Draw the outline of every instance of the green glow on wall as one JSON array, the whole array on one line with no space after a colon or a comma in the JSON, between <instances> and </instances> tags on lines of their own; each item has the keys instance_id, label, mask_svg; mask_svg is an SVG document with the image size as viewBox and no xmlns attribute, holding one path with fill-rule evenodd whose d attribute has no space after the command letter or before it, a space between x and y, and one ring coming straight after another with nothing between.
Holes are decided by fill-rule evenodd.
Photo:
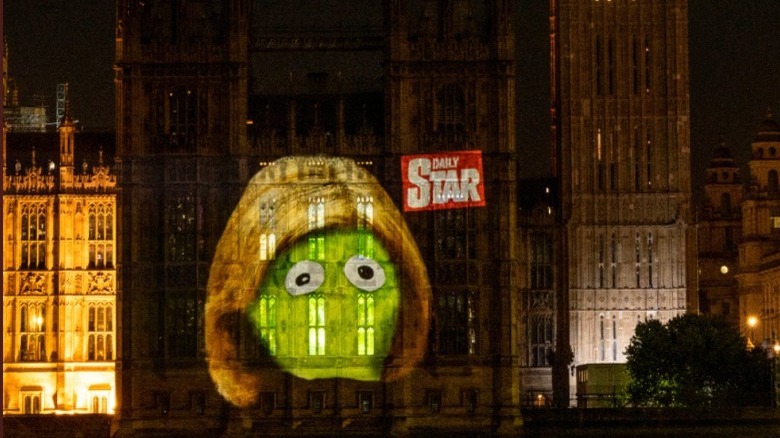
<instances>
[{"instance_id":1,"label":"green glow on wall","mask_svg":"<svg viewBox=\"0 0 780 438\"><path fill-rule=\"evenodd\" d=\"M277 255L262 281L257 299L247 308L247 315L268 354L274 357L281 368L301 378L308 379L341 377L362 380L380 380L385 358L390 349L395 330L400 294L395 264L391 261L388 251L369 230L328 230L301 240Z\"/></svg>"}]
</instances>

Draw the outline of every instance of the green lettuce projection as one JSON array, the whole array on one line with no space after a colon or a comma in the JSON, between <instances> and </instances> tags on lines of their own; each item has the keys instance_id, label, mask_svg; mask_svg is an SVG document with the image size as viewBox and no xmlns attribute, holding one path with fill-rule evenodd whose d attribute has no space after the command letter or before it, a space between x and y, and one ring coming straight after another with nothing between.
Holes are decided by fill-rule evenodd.
<instances>
[{"instance_id":1,"label":"green lettuce projection","mask_svg":"<svg viewBox=\"0 0 780 438\"><path fill-rule=\"evenodd\" d=\"M372 234L364 231L330 231L300 241L276 257L260 286L258 299L248 307L247 315L268 353L274 357L281 368L303 379L343 377L361 380L380 380L385 358L389 351L394 334L400 295L395 267L387 250ZM334 366L334 358L340 359L338 366Z\"/></svg>"},{"instance_id":2,"label":"green lettuce projection","mask_svg":"<svg viewBox=\"0 0 780 438\"><path fill-rule=\"evenodd\" d=\"M220 394L236 407L247 408L255 406L262 391L278 391L290 379L346 379L389 382L407 377L423 358L430 324L430 284L422 256L401 212L379 182L362 166L347 157L293 156L266 163L247 184L227 222L215 250L208 277L204 323L206 358L211 378Z\"/></svg>"}]
</instances>

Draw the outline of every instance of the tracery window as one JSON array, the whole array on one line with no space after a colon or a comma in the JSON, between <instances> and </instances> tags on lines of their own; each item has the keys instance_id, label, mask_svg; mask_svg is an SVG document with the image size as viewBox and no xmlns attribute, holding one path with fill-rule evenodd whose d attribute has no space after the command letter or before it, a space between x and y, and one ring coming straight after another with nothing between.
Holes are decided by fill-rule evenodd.
<instances>
[{"instance_id":1,"label":"tracery window","mask_svg":"<svg viewBox=\"0 0 780 438\"><path fill-rule=\"evenodd\" d=\"M273 260L275 256L276 246L276 241L275 230L276 226L275 209L275 201L260 202L259 220L260 218L260 226L263 231L260 235L260 242L259 256L260 260Z\"/></svg>"},{"instance_id":2,"label":"tracery window","mask_svg":"<svg viewBox=\"0 0 780 438\"><path fill-rule=\"evenodd\" d=\"M357 304L357 320L358 344L357 349L358 355L365 356L373 356L375 352L375 334L374 301L373 294L360 292L358 295Z\"/></svg>"},{"instance_id":3,"label":"tracery window","mask_svg":"<svg viewBox=\"0 0 780 438\"><path fill-rule=\"evenodd\" d=\"M202 208L197 202L195 197L191 194L182 194L169 199L166 209L167 232L166 253L166 259L171 262L189 262L198 260L198 250L201 249L200 258L205 256L201 248L202 244L198 234L202 223Z\"/></svg>"},{"instance_id":4,"label":"tracery window","mask_svg":"<svg viewBox=\"0 0 780 438\"><path fill-rule=\"evenodd\" d=\"M19 350L19 361L46 361L45 337L46 323L44 303L24 303L20 305Z\"/></svg>"},{"instance_id":5,"label":"tracery window","mask_svg":"<svg viewBox=\"0 0 780 438\"><path fill-rule=\"evenodd\" d=\"M259 318L256 322L257 328L259 330L260 338L264 340L264 345L266 349L265 353L270 356L275 356L277 349L276 335L277 333L277 314L276 297L269 295L261 295L259 299L258 308ZM249 338L255 343L252 337Z\"/></svg>"},{"instance_id":6,"label":"tracery window","mask_svg":"<svg viewBox=\"0 0 780 438\"><path fill-rule=\"evenodd\" d=\"M308 301L308 354L312 356L318 356L325 355L326 351L325 308L325 299L323 294L319 293L314 293L309 296Z\"/></svg>"},{"instance_id":7,"label":"tracery window","mask_svg":"<svg viewBox=\"0 0 780 438\"><path fill-rule=\"evenodd\" d=\"M325 221L325 202L323 197L309 198L308 215L308 228L310 232L308 239L308 251L310 260L325 260L325 237L323 232Z\"/></svg>"},{"instance_id":8,"label":"tracery window","mask_svg":"<svg viewBox=\"0 0 780 438\"><path fill-rule=\"evenodd\" d=\"M476 295L471 291L463 289L459 290L451 290L438 294L437 305L438 353L446 355L456 355L475 354L477 345L476 326Z\"/></svg>"},{"instance_id":9,"label":"tracery window","mask_svg":"<svg viewBox=\"0 0 780 438\"><path fill-rule=\"evenodd\" d=\"M198 98L197 93L197 89L193 87L177 87L172 89L168 92L167 119L167 131L169 138L171 150L175 152L194 152L196 144Z\"/></svg>"},{"instance_id":10,"label":"tracery window","mask_svg":"<svg viewBox=\"0 0 780 438\"><path fill-rule=\"evenodd\" d=\"M46 269L46 246L47 212L46 203L42 203L23 204L21 211L21 259L20 268L25 269Z\"/></svg>"},{"instance_id":11,"label":"tracery window","mask_svg":"<svg viewBox=\"0 0 780 438\"><path fill-rule=\"evenodd\" d=\"M89 206L88 215L88 237L89 267L100 269L106 267L113 267L113 243L114 237L113 214L111 205L102 204L93 204Z\"/></svg>"},{"instance_id":12,"label":"tracery window","mask_svg":"<svg viewBox=\"0 0 780 438\"><path fill-rule=\"evenodd\" d=\"M442 260L463 260L476 258L474 209L469 208L457 209L444 210L435 212L435 254L437 259Z\"/></svg>"},{"instance_id":13,"label":"tracery window","mask_svg":"<svg viewBox=\"0 0 780 438\"><path fill-rule=\"evenodd\" d=\"M357 228L359 232L358 237L358 255L368 258L373 258L374 254L373 247L373 235L371 232L373 228L373 197L367 196L359 196L357 199Z\"/></svg>"},{"instance_id":14,"label":"tracery window","mask_svg":"<svg viewBox=\"0 0 780 438\"><path fill-rule=\"evenodd\" d=\"M88 335L87 350L87 360L92 361L109 361L113 360L113 337L113 307L109 304L99 304L88 307L88 320L87 331Z\"/></svg>"},{"instance_id":15,"label":"tracery window","mask_svg":"<svg viewBox=\"0 0 780 438\"><path fill-rule=\"evenodd\" d=\"M203 308L203 300L192 295L178 294L168 299L166 316L168 320L166 325L167 333L167 349L169 357L192 358L201 356L204 349L204 331Z\"/></svg>"}]
</instances>

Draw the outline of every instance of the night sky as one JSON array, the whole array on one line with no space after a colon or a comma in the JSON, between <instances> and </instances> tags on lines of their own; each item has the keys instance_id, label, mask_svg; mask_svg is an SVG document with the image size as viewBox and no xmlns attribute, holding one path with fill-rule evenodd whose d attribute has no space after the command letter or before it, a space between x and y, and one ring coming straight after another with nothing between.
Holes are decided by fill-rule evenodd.
<instances>
[{"instance_id":1,"label":"night sky","mask_svg":"<svg viewBox=\"0 0 780 438\"><path fill-rule=\"evenodd\" d=\"M699 181L721 135L744 167L755 130L771 107L780 116L780 0L749 0L731 1L691 0L689 8L691 127L694 181ZM4 2L4 31L10 47L10 74L15 78L23 104L32 104L34 95L42 95L50 111L54 111L57 83L70 82L72 112L84 129L93 130L114 127L113 63L114 59L114 2L109 0L9 0ZM517 62L518 86L518 136L523 177L545 176L549 169L549 145L548 2L544 0L522 0L517 2L519 58ZM276 4L278 0L258 0ZM306 0L310 2L328 2L321 0ZM364 6L363 0L352 0Z\"/></svg>"}]
</instances>

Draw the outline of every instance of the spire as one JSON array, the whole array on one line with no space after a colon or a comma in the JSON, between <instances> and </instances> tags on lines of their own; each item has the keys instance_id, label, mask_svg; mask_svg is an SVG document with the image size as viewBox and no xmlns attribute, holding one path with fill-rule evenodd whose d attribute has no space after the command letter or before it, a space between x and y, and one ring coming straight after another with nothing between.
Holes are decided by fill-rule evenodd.
<instances>
[{"instance_id":1,"label":"spire","mask_svg":"<svg viewBox=\"0 0 780 438\"><path fill-rule=\"evenodd\" d=\"M67 84L65 84L65 97L64 114L60 125L58 129L60 136L60 183L62 187L69 187L73 184L74 166L75 132L75 125L71 116L69 96L67 92Z\"/></svg>"}]
</instances>

